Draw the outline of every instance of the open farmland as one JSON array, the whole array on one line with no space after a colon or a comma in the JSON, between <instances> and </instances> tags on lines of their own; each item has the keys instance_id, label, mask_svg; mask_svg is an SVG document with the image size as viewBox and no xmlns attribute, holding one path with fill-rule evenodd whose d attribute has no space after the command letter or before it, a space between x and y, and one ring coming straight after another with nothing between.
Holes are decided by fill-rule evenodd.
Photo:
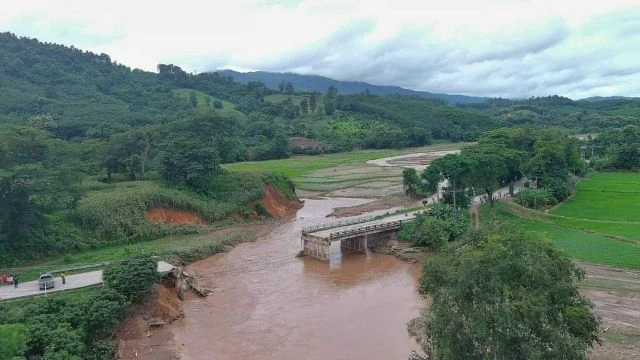
<instances>
[{"instance_id":1,"label":"open farmland","mask_svg":"<svg viewBox=\"0 0 640 360\"><path fill-rule=\"evenodd\" d=\"M586 219L624 221L640 221L640 173L613 172L611 173L596 173L577 184L577 193L563 205L551 212L557 215Z\"/></svg>"},{"instance_id":2,"label":"open farmland","mask_svg":"<svg viewBox=\"0 0 640 360\"><path fill-rule=\"evenodd\" d=\"M371 193L371 189L389 188L396 192L402 190L401 167L383 167L365 164L367 160L414 153L459 149L467 143L439 143L423 147L398 150L391 149L377 150L360 150L341 153L312 156L295 156L288 159L283 159L253 162L247 162L228 164L224 166L227 170L238 171L249 171L267 170L287 175L293 179L298 189L325 192L349 188L357 188L362 187L364 191L355 191L361 196L363 192ZM366 197L378 197L380 193ZM339 196L341 194L331 194Z\"/></svg>"},{"instance_id":3,"label":"open farmland","mask_svg":"<svg viewBox=\"0 0 640 360\"><path fill-rule=\"evenodd\" d=\"M494 216L510 221L527 230L542 233L573 258L589 262L626 267L640 268L640 174L632 173L596 173L580 182L574 196L548 213L523 208L514 203L498 204L492 214L488 208L483 211L485 217Z\"/></svg>"}]
</instances>

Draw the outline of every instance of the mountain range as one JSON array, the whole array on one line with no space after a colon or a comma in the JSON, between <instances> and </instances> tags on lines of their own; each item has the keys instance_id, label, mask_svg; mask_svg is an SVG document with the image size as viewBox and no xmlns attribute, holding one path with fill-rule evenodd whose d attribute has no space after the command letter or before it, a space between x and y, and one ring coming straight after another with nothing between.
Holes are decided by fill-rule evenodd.
<instances>
[{"instance_id":1,"label":"mountain range","mask_svg":"<svg viewBox=\"0 0 640 360\"><path fill-rule=\"evenodd\" d=\"M291 73L281 73L260 71L250 72L239 72L227 69L215 71L222 76L231 76L236 81L244 83L255 81L260 81L265 84L268 88L274 89L278 89L278 85L282 82L288 82L292 83L296 91L300 91L311 92L315 91L323 93L331 86L337 88L340 94L352 94L365 92L368 90L371 94L380 95L389 95L396 94L428 98L440 99L450 104L465 104L485 102L489 98L483 97L478 97L454 94L434 93L423 91L412 90L396 86L391 86L375 85L364 82L354 81L342 81L316 75L306 75Z\"/></svg>"}]
</instances>

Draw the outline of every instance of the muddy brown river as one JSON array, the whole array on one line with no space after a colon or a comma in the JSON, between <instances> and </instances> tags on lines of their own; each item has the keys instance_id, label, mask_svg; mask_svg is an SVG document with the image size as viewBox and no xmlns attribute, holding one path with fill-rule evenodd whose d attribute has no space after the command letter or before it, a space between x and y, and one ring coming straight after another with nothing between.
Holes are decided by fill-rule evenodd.
<instances>
[{"instance_id":1,"label":"muddy brown river","mask_svg":"<svg viewBox=\"0 0 640 360\"><path fill-rule=\"evenodd\" d=\"M418 266L402 262L391 256L379 254L341 254L338 243L331 250L331 264L308 258L295 258L301 248L300 237L301 227L336 220L324 218L336 207L357 205L371 200L347 198L332 198L323 200L306 200L304 207L298 211L296 218L274 229L268 236L253 243L241 244L232 250L192 264L186 269L197 276L201 285L214 289L214 293L206 298L189 295L184 303L185 318L175 323L172 328L177 343L181 345L182 359L330 359L334 360L343 359L406 359L417 346L407 333L407 322L418 314L424 303L417 292Z\"/></svg>"}]
</instances>

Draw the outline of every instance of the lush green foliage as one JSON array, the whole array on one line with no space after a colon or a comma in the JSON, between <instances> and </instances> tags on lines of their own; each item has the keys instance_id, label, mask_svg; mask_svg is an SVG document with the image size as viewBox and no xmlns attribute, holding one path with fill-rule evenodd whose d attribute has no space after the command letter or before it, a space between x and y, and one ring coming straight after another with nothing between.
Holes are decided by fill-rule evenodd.
<instances>
[{"instance_id":1,"label":"lush green foliage","mask_svg":"<svg viewBox=\"0 0 640 360\"><path fill-rule=\"evenodd\" d=\"M0 253L0 264L19 253L30 253L48 250L49 244L42 239L47 231L47 220L44 213L60 210L73 205L79 196L78 185L82 169L77 160L77 154L69 144L52 138L48 133L36 129L24 127L6 128L0 126L0 204ZM65 247L68 243L64 241L58 247Z\"/></svg>"},{"instance_id":2,"label":"lush green foliage","mask_svg":"<svg viewBox=\"0 0 640 360\"><path fill-rule=\"evenodd\" d=\"M557 204L557 200L550 191L546 189L542 189L536 190L528 188L523 188L516 196L517 202L522 205L527 207L536 209Z\"/></svg>"},{"instance_id":3,"label":"lush green foliage","mask_svg":"<svg viewBox=\"0 0 640 360\"><path fill-rule=\"evenodd\" d=\"M473 233L463 242L434 256L425 263L420 284L420 292L431 295L432 301L427 311L412 324L412 332L426 340L424 350L440 359L587 359L587 351L598 338L599 321L591 312L591 303L579 293L573 279L581 279L585 275L563 254L557 251L549 241L511 228L490 228L480 233Z\"/></svg>"},{"instance_id":4,"label":"lush green foliage","mask_svg":"<svg viewBox=\"0 0 640 360\"><path fill-rule=\"evenodd\" d=\"M404 224L398 232L398 238L409 243L413 246L423 247L440 248L444 247L447 243L459 239L469 227L469 221L464 212L455 211L451 205L445 204L433 204L425 215L420 215L414 220Z\"/></svg>"},{"instance_id":5,"label":"lush green foliage","mask_svg":"<svg viewBox=\"0 0 640 360\"><path fill-rule=\"evenodd\" d=\"M426 144L431 137L438 139L449 139L455 141L468 141L477 139L481 132L500 126L502 121L477 112L454 108L446 105L442 101L397 95L383 96L366 94L338 96L338 109L345 111L360 113L373 116L388 124L394 126L398 133L392 135L398 137L396 143L401 146L420 146Z\"/></svg>"},{"instance_id":6,"label":"lush green foliage","mask_svg":"<svg viewBox=\"0 0 640 360\"><path fill-rule=\"evenodd\" d=\"M138 256L138 257L127 259L108 265L103 271L103 278L107 285L118 293L124 296L130 301L135 302L151 291L151 285L158 280L159 276L157 269L157 261L148 256Z\"/></svg>"},{"instance_id":7,"label":"lush green foliage","mask_svg":"<svg viewBox=\"0 0 640 360\"><path fill-rule=\"evenodd\" d=\"M477 144L463 148L460 155L450 155L434 160L422 174L424 180L423 189L427 192L435 192L442 181L447 179L448 187L444 190L449 193L446 199L456 206L463 205L468 200L465 193L469 191L473 194L484 194L493 204L493 193L502 185L512 184L516 180L524 176L535 181L536 186L553 195L547 202L552 203L563 200L571 194L572 184L571 175L580 175L584 173L585 163L580 159L577 141L557 131L549 130L538 130L531 128L503 128L484 133ZM465 202L457 203L458 193Z\"/></svg>"},{"instance_id":8,"label":"lush green foliage","mask_svg":"<svg viewBox=\"0 0 640 360\"><path fill-rule=\"evenodd\" d=\"M127 305L124 297L109 288L97 290L74 291L67 294L56 294L43 298L13 301L0 304L0 329L11 327L15 330L13 339L25 343L20 337L22 333L26 339L26 347L20 346L23 350L23 354L29 359L86 359L90 358L103 360L112 359L114 355L112 345L102 340L109 336L111 332L125 314ZM3 339L11 340L13 336L2 336ZM21 329L26 329L23 334Z\"/></svg>"},{"instance_id":9,"label":"lush green foliage","mask_svg":"<svg viewBox=\"0 0 640 360\"><path fill-rule=\"evenodd\" d=\"M640 168L640 129L638 126L630 125L620 129L615 129L606 131L600 134L595 138L588 139L583 144L584 155L590 159L596 169L609 169L636 170Z\"/></svg>"},{"instance_id":10,"label":"lush green foliage","mask_svg":"<svg viewBox=\"0 0 640 360\"><path fill-rule=\"evenodd\" d=\"M630 124L639 125L640 107L640 101L636 99L622 99L612 98L590 99L576 101L560 96L555 95L544 97L534 97L523 100L491 99L483 103L465 104L460 106L467 108L478 110L488 115L501 118L509 125L521 126L526 125L548 128L568 128L583 133L598 132L605 128L620 128Z\"/></svg>"},{"instance_id":11,"label":"lush green foliage","mask_svg":"<svg viewBox=\"0 0 640 360\"><path fill-rule=\"evenodd\" d=\"M406 195L415 198L419 197L421 193L419 176L414 168L406 168L402 170L403 183L403 187Z\"/></svg>"},{"instance_id":12,"label":"lush green foliage","mask_svg":"<svg viewBox=\"0 0 640 360\"><path fill-rule=\"evenodd\" d=\"M10 324L8 325L0 325L0 358L10 360L14 360L23 359L24 352L27 348L27 340L26 329L23 324Z\"/></svg>"}]
</instances>

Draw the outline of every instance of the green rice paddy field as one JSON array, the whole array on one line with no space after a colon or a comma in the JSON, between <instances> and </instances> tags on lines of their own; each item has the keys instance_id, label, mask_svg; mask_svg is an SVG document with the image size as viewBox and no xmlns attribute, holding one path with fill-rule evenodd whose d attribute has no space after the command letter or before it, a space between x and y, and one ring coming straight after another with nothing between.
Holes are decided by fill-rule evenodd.
<instances>
[{"instance_id":1,"label":"green rice paddy field","mask_svg":"<svg viewBox=\"0 0 640 360\"><path fill-rule=\"evenodd\" d=\"M484 208L481 213L485 218L494 216L516 224L526 230L544 234L559 248L575 259L596 263L625 267L640 268L640 173L596 173L578 183L576 194L569 200L547 213L522 208L514 203L503 203L496 205L495 209Z\"/></svg>"},{"instance_id":2,"label":"green rice paddy field","mask_svg":"<svg viewBox=\"0 0 640 360\"><path fill-rule=\"evenodd\" d=\"M397 167L382 167L365 164L369 160L406 154L444 150L458 150L467 143L451 143L447 142L416 148L397 150L392 149L376 150L361 150L341 153L312 156L295 156L288 159L283 159L253 162L243 162L224 165L225 169L233 171L262 171L266 170L284 174L292 178L298 189L316 191L328 191L353 187L374 188L381 188L391 186L401 186L402 182L401 173L402 169Z\"/></svg>"}]
</instances>

